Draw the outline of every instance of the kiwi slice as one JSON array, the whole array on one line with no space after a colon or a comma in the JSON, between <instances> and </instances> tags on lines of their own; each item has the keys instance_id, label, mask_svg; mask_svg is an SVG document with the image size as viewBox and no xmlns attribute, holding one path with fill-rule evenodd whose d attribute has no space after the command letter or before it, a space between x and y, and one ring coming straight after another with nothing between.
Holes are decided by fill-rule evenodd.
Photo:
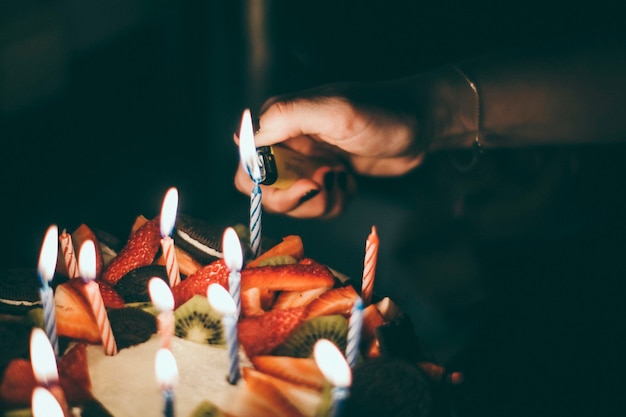
<instances>
[{"instance_id":1,"label":"kiwi slice","mask_svg":"<svg viewBox=\"0 0 626 417\"><path fill-rule=\"evenodd\" d=\"M212 345L225 346L225 341L221 315L212 308L206 297L200 295L196 295L190 299L175 310L175 335L180 338L199 343L203 343Z\"/></svg>"},{"instance_id":2,"label":"kiwi slice","mask_svg":"<svg viewBox=\"0 0 626 417\"><path fill-rule=\"evenodd\" d=\"M208 400L204 400L194 409L190 415L190 417L223 417L224 415L218 407L214 404Z\"/></svg>"},{"instance_id":3,"label":"kiwi slice","mask_svg":"<svg viewBox=\"0 0 626 417\"><path fill-rule=\"evenodd\" d=\"M108 316L117 346L118 350L145 342L157 331L157 321L155 316L141 309L126 307L108 310Z\"/></svg>"},{"instance_id":4,"label":"kiwi slice","mask_svg":"<svg viewBox=\"0 0 626 417\"><path fill-rule=\"evenodd\" d=\"M169 281L165 265L160 265L152 264L133 269L121 277L115 286L115 290L119 293L126 303L143 302L147 302L151 301L149 291L149 282L151 278L156 277L163 279L169 286Z\"/></svg>"},{"instance_id":5,"label":"kiwi slice","mask_svg":"<svg viewBox=\"0 0 626 417\"><path fill-rule=\"evenodd\" d=\"M347 319L341 315L330 315L317 317L303 321L287 338L283 343L274 350L273 354L279 356L288 356L304 358L312 356L313 348L317 340L324 338L329 340L336 344L339 349L343 352L346 348L348 328L349 327Z\"/></svg>"},{"instance_id":6,"label":"kiwi slice","mask_svg":"<svg viewBox=\"0 0 626 417\"><path fill-rule=\"evenodd\" d=\"M297 260L293 256L287 255L275 255L277 256L272 256L262 260L257 266L272 266L283 265L296 264Z\"/></svg>"}]
</instances>

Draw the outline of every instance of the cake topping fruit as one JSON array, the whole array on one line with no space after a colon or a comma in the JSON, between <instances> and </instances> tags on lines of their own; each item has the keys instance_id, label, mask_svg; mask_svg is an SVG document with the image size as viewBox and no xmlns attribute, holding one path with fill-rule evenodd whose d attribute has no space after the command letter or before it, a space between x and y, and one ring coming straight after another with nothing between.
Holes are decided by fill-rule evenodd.
<instances>
[{"instance_id":1,"label":"cake topping fruit","mask_svg":"<svg viewBox=\"0 0 626 417\"><path fill-rule=\"evenodd\" d=\"M176 307L180 306L196 295L206 295L209 285L213 283L219 284L228 290L228 284L229 272L223 260L217 260L210 264L205 266L193 274L187 277L172 289L172 291Z\"/></svg>"},{"instance_id":2,"label":"cake topping fruit","mask_svg":"<svg viewBox=\"0 0 626 417\"><path fill-rule=\"evenodd\" d=\"M130 236L126 244L103 272L102 279L112 285L116 284L122 276L136 268L151 264L154 260L159 250L161 238L159 216L158 216L146 222L134 232Z\"/></svg>"},{"instance_id":3,"label":"cake topping fruit","mask_svg":"<svg viewBox=\"0 0 626 417\"><path fill-rule=\"evenodd\" d=\"M205 296L199 295L195 295L182 305L175 310L175 335L180 338L200 343L207 343L213 345L225 346L224 332L222 324L221 315L212 308Z\"/></svg>"},{"instance_id":4,"label":"cake topping fruit","mask_svg":"<svg viewBox=\"0 0 626 417\"><path fill-rule=\"evenodd\" d=\"M295 384L317 390L321 390L327 382L312 357L300 358L286 356L262 355L251 358L251 362L255 368L265 373L291 382Z\"/></svg>"},{"instance_id":5,"label":"cake topping fruit","mask_svg":"<svg viewBox=\"0 0 626 417\"><path fill-rule=\"evenodd\" d=\"M345 352L348 329L348 322L346 318L341 315L330 315L317 317L303 321L273 352L274 355L281 356L290 356L300 358L305 358L312 357L313 348L318 339L327 339L336 344L341 351Z\"/></svg>"},{"instance_id":6,"label":"cake topping fruit","mask_svg":"<svg viewBox=\"0 0 626 417\"><path fill-rule=\"evenodd\" d=\"M301 291L323 287L330 287L334 285L334 277L327 267L310 259L304 259L296 264L244 268L241 273L241 287L242 291L253 287L264 288L269 290L292 291Z\"/></svg>"},{"instance_id":7,"label":"cake topping fruit","mask_svg":"<svg viewBox=\"0 0 626 417\"><path fill-rule=\"evenodd\" d=\"M94 316L90 305L80 291L76 289L76 282L81 283L77 278L75 283L73 280L57 286L55 293L55 310L57 322L57 335L85 341L96 344L101 343L101 336Z\"/></svg>"},{"instance_id":8,"label":"cake topping fruit","mask_svg":"<svg viewBox=\"0 0 626 417\"><path fill-rule=\"evenodd\" d=\"M238 332L239 340L246 354L250 358L260 355L265 355L270 353L285 341L290 334L302 323L305 313L305 307L292 308L294 309L276 310L269 311L257 316L244 318L239 321L238 326Z\"/></svg>"}]
</instances>

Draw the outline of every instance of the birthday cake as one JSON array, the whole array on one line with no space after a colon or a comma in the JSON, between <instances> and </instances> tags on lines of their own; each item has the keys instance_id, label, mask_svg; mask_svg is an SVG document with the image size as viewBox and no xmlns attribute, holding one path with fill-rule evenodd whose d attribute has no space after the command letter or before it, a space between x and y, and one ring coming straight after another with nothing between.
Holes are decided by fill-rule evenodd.
<instances>
[{"instance_id":1,"label":"birthday cake","mask_svg":"<svg viewBox=\"0 0 626 417\"><path fill-rule=\"evenodd\" d=\"M147 219L140 215L130 229L129 239L121 240L84 224L62 237L53 285L60 356L58 361L59 383L73 412L84 415L110 415L115 417L164 415L165 404L163 386L155 375L157 353L166 345L176 361L177 373L170 383L174 416L328 416L334 401L331 384L321 371L312 354L316 341L326 338L346 353L352 311L361 294L348 278L306 255L302 241L297 235L263 243L267 250L252 260L245 228L236 226L246 262L240 272L241 312L237 327L239 377L231 380L232 362L222 314L210 303L206 292L212 283L228 289L230 272L223 258L222 230L191 216L179 215L173 234L175 257L181 281L172 287L174 327L170 338L160 316L163 311L149 291L149 281L157 278L169 283L172 271L162 248L158 217ZM427 353L414 333L410 319L388 298L375 298L362 309L361 329L348 397L342 404L342 415L390 415L433 416L450 414L439 393L450 377ZM32 326L45 327L41 305L37 300L38 279L35 271L21 272L30 278L19 280L21 286L31 285L29 295L8 296L0 290L0 299L3 315L2 340L14 341L0 345L3 355L0 400L5 414L30 409L31 394L37 382L29 367L28 336ZM116 349L108 351L106 338L85 294L83 278L77 276L76 251L86 240L95 242L95 274Z\"/></svg>"}]
</instances>

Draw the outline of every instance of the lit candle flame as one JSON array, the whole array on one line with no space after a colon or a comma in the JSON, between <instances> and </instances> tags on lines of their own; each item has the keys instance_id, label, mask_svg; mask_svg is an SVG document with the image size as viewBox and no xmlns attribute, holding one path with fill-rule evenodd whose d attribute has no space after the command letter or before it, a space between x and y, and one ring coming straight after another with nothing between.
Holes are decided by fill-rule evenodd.
<instances>
[{"instance_id":1,"label":"lit candle flame","mask_svg":"<svg viewBox=\"0 0 626 417\"><path fill-rule=\"evenodd\" d=\"M63 417L64 413L62 407L50 391L42 387L36 387L33 392L32 399L32 412L34 417Z\"/></svg>"},{"instance_id":2,"label":"lit candle flame","mask_svg":"<svg viewBox=\"0 0 626 417\"><path fill-rule=\"evenodd\" d=\"M86 240L82 245L79 251L79 257L78 261L80 274L83 280L87 281L91 280L95 280L96 276L96 256L95 245L92 240Z\"/></svg>"},{"instance_id":3,"label":"lit candle flame","mask_svg":"<svg viewBox=\"0 0 626 417\"><path fill-rule=\"evenodd\" d=\"M160 222L161 237L170 236L174 228L178 207L178 191L176 187L171 187L167 192L164 198L161 213Z\"/></svg>"},{"instance_id":4,"label":"lit candle flame","mask_svg":"<svg viewBox=\"0 0 626 417\"><path fill-rule=\"evenodd\" d=\"M254 182L261 182L261 174L259 161L254 140L254 135L250 110L246 109L243 114L240 128L239 139L239 148L241 164L251 177Z\"/></svg>"},{"instance_id":5,"label":"lit candle flame","mask_svg":"<svg viewBox=\"0 0 626 417\"><path fill-rule=\"evenodd\" d=\"M319 339L314 346L314 357L317 364L324 376L333 386L338 387L346 388L350 386L352 381L352 374L349 365L344 356L335 344L327 339Z\"/></svg>"},{"instance_id":6,"label":"lit candle flame","mask_svg":"<svg viewBox=\"0 0 626 417\"><path fill-rule=\"evenodd\" d=\"M223 252L225 264L230 271L240 271L243 264L243 254L241 244L238 236L234 228L228 227L225 231L223 237Z\"/></svg>"},{"instance_id":7,"label":"lit candle flame","mask_svg":"<svg viewBox=\"0 0 626 417\"><path fill-rule=\"evenodd\" d=\"M42 285L47 286L49 282L53 278L56 267L58 252L58 227L55 225L51 225L46 232L41 249L38 267L38 272L39 276L42 281Z\"/></svg>"},{"instance_id":8,"label":"lit candle flame","mask_svg":"<svg viewBox=\"0 0 626 417\"><path fill-rule=\"evenodd\" d=\"M44 385L57 382L59 378L55 355L51 344L45 332L40 328L33 328L30 340L30 354L33 371L36 380L40 383Z\"/></svg>"},{"instance_id":9,"label":"lit candle flame","mask_svg":"<svg viewBox=\"0 0 626 417\"><path fill-rule=\"evenodd\" d=\"M236 312L236 306L234 301L227 290L219 284L215 283L210 284L207 290L207 297L211 306L221 315L225 315L229 314L234 315Z\"/></svg>"},{"instance_id":10,"label":"lit candle flame","mask_svg":"<svg viewBox=\"0 0 626 417\"><path fill-rule=\"evenodd\" d=\"M152 302L155 307L159 312L170 311L174 310L174 300L172 292L170 288L167 284L163 279L156 277L152 277L149 282L149 291Z\"/></svg>"},{"instance_id":11,"label":"lit candle flame","mask_svg":"<svg viewBox=\"0 0 626 417\"><path fill-rule=\"evenodd\" d=\"M170 389L176 385L178 381L178 368L173 353L168 349L162 348L157 351L155 362L155 371L158 384L165 389Z\"/></svg>"}]
</instances>

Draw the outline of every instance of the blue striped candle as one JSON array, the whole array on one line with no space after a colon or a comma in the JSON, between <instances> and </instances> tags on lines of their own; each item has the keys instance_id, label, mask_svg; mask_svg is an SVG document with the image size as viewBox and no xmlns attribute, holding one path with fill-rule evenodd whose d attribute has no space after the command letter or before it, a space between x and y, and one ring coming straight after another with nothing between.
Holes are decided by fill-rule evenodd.
<instances>
[{"instance_id":1,"label":"blue striped candle","mask_svg":"<svg viewBox=\"0 0 626 417\"><path fill-rule=\"evenodd\" d=\"M54 295L53 290L48 283L53 279L56 266L58 253L58 227L52 224L47 231L42 246L38 266L38 276L41 282L40 297L42 302L45 331L52 346L56 357L59 357L58 335L57 334Z\"/></svg>"},{"instance_id":2,"label":"blue striped candle","mask_svg":"<svg viewBox=\"0 0 626 417\"><path fill-rule=\"evenodd\" d=\"M353 368L356 364L358 357L363 317L363 300L358 296L353 306L349 322L349 328L347 338L346 359L350 367Z\"/></svg>"}]
</instances>

